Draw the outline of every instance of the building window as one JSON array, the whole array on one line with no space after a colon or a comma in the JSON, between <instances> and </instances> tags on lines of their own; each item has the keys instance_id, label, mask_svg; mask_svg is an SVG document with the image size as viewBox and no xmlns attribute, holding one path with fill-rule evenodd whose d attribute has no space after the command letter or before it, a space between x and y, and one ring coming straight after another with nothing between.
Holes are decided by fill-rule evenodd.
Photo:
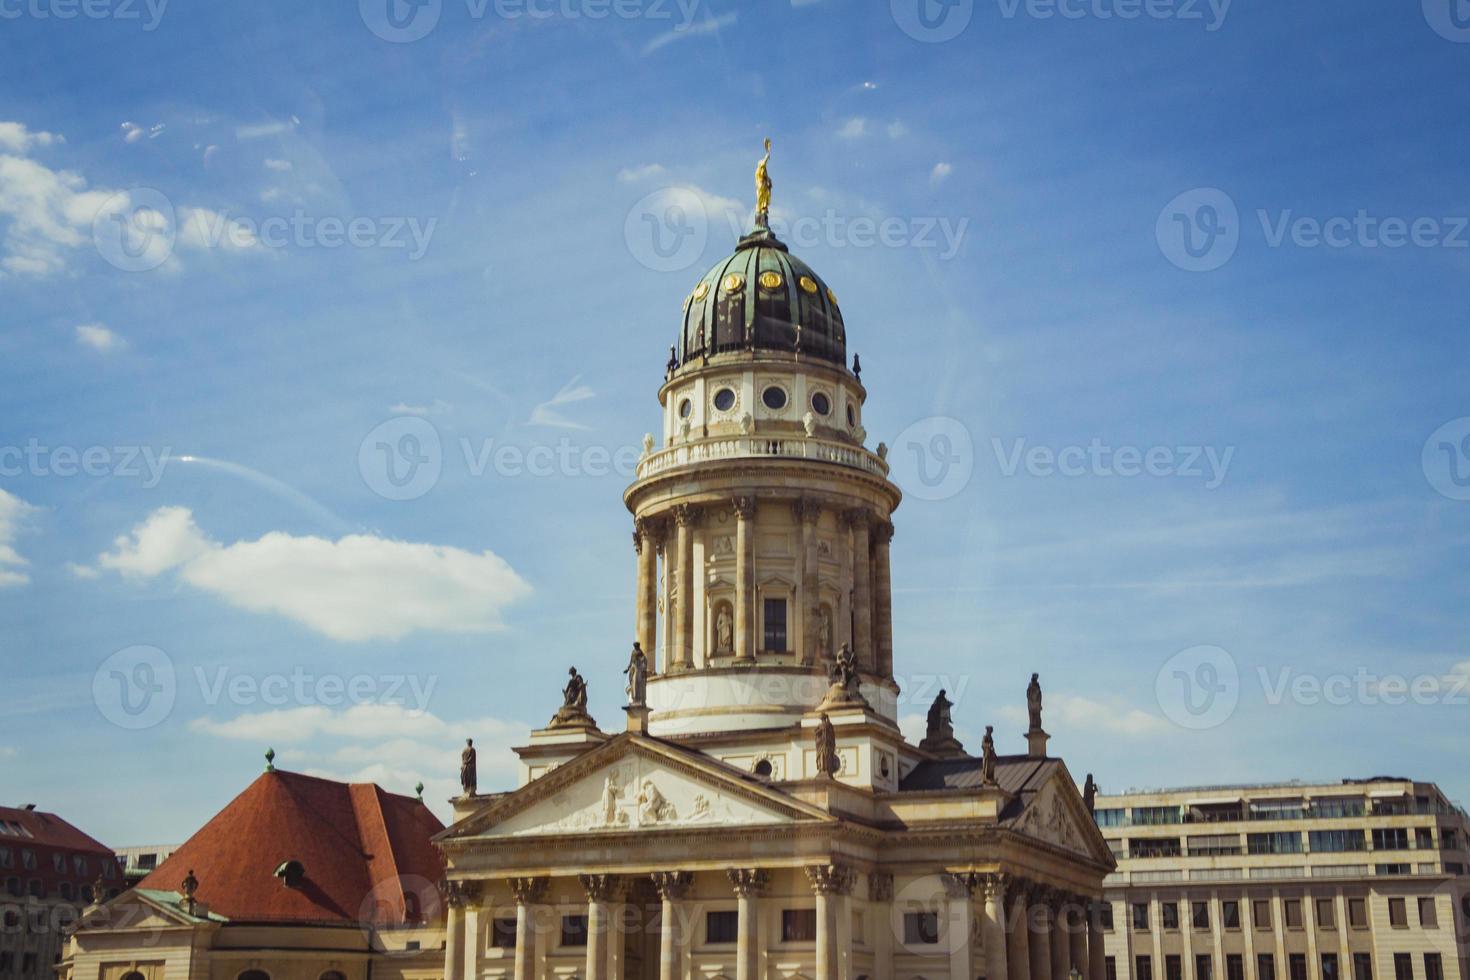
<instances>
[{"instance_id":1,"label":"building window","mask_svg":"<svg viewBox=\"0 0 1470 980\"><path fill-rule=\"evenodd\" d=\"M799 943L814 942L816 937L816 909L787 909L782 911L782 943Z\"/></svg>"},{"instance_id":2,"label":"building window","mask_svg":"<svg viewBox=\"0 0 1470 980\"><path fill-rule=\"evenodd\" d=\"M517 944L517 919L512 917L493 918L491 930L491 947L497 949L514 949Z\"/></svg>"},{"instance_id":3,"label":"building window","mask_svg":"<svg viewBox=\"0 0 1470 980\"><path fill-rule=\"evenodd\" d=\"M817 415L825 417L829 415L831 411L831 402L829 397L824 393L818 392L813 394L811 401L813 409Z\"/></svg>"},{"instance_id":4,"label":"building window","mask_svg":"<svg viewBox=\"0 0 1470 980\"><path fill-rule=\"evenodd\" d=\"M52 857L53 870L60 875L66 873L66 858L64 854L60 852L53 852Z\"/></svg>"},{"instance_id":5,"label":"building window","mask_svg":"<svg viewBox=\"0 0 1470 980\"><path fill-rule=\"evenodd\" d=\"M1429 828L1422 827L1415 830L1415 847L1418 849L1434 849L1433 831Z\"/></svg>"},{"instance_id":6,"label":"building window","mask_svg":"<svg viewBox=\"0 0 1470 980\"><path fill-rule=\"evenodd\" d=\"M1132 929L1139 932L1147 932L1150 928L1149 905L1145 903L1133 903L1131 907Z\"/></svg>"},{"instance_id":7,"label":"building window","mask_svg":"<svg viewBox=\"0 0 1470 980\"><path fill-rule=\"evenodd\" d=\"M1243 958L1241 954L1226 954L1226 980L1244 980L1244 975Z\"/></svg>"},{"instance_id":8,"label":"building window","mask_svg":"<svg viewBox=\"0 0 1470 980\"><path fill-rule=\"evenodd\" d=\"M588 920L586 915L564 915L561 920L560 946L565 947L586 947L588 943Z\"/></svg>"},{"instance_id":9,"label":"building window","mask_svg":"<svg viewBox=\"0 0 1470 980\"><path fill-rule=\"evenodd\" d=\"M1382 876L1389 876L1408 875L1412 873L1411 865L1407 863L1393 863L1389 864L1377 864L1375 867L1375 874Z\"/></svg>"},{"instance_id":10,"label":"building window","mask_svg":"<svg viewBox=\"0 0 1470 980\"><path fill-rule=\"evenodd\" d=\"M1349 925L1353 928L1363 928L1367 927L1366 902L1361 898L1348 898L1347 905Z\"/></svg>"},{"instance_id":11,"label":"building window","mask_svg":"<svg viewBox=\"0 0 1470 980\"><path fill-rule=\"evenodd\" d=\"M269 974L263 970L255 969L250 969L242 972L237 976L237 980L270 980Z\"/></svg>"},{"instance_id":12,"label":"building window","mask_svg":"<svg viewBox=\"0 0 1470 980\"><path fill-rule=\"evenodd\" d=\"M1135 980L1153 980L1152 963L1151 957L1144 955L1139 955L1135 957Z\"/></svg>"},{"instance_id":13,"label":"building window","mask_svg":"<svg viewBox=\"0 0 1470 980\"><path fill-rule=\"evenodd\" d=\"M1182 973L1182 963L1180 955L1165 955L1166 967L1166 980L1183 980Z\"/></svg>"},{"instance_id":14,"label":"building window","mask_svg":"<svg viewBox=\"0 0 1470 980\"><path fill-rule=\"evenodd\" d=\"M324 972L319 976L318 980L346 980L345 974L340 971L334 970L329 970Z\"/></svg>"},{"instance_id":15,"label":"building window","mask_svg":"<svg viewBox=\"0 0 1470 980\"><path fill-rule=\"evenodd\" d=\"M1409 848L1407 828L1377 828L1372 831L1373 850L1404 850Z\"/></svg>"},{"instance_id":16,"label":"building window","mask_svg":"<svg viewBox=\"0 0 1470 980\"><path fill-rule=\"evenodd\" d=\"M1396 980L1414 980L1414 976L1412 956L1407 953L1394 953L1394 960L1395 976Z\"/></svg>"},{"instance_id":17,"label":"building window","mask_svg":"<svg viewBox=\"0 0 1470 980\"><path fill-rule=\"evenodd\" d=\"M76 875L83 876L89 874L89 863L87 859L84 855L73 855L73 864Z\"/></svg>"},{"instance_id":18,"label":"building window","mask_svg":"<svg viewBox=\"0 0 1470 980\"><path fill-rule=\"evenodd\" d=\"M6 950L0 950L0 974L7 974L13 969L13 952Z\"/></svg>"},{"instance_id":19,"label":"building window","mask_svg":"<svg viewBox=\"0 0 1470 980\"><path fill-rule=\"evenodd\" d=\"M1178 857L1182 855L1180 838L1133 838L1128 843L1129 853L1135 858Z\"/></svg>"},{"instance_id":20,"label":"building window","mask_svg":"<svg viewBox=\"0 0 1470 980\"><path fill-rule=\"evenodd\" d=\"M1366 837L1361 830L1325 830L1325 831L1309 831L1309 848L1314 853L1335 853L1367 851Z\"/></svg>"},{"instance_id":21,"label":"building window","mask_svg":"<svg viewBox=\"0 0 1470 980\"><path fill-rule=\"evenodd\" d=\"M1105 975L1104 980L1117 980L1117 973L1116 958L1113 956L1104 956Z\"/></svg>"},{"instance_id":22,"label":"building window","mask_svg":"<svg viewBox=\"0 0 1470 980\"><path fill-rule=\"evenodd\" d=\"M769 652L782 653L787 652L787 600L767 598L764 602L764 642L763 649Z\"/></svg>"},{"instance_id":23,"label":"building window","mask_svg":"<svg viewBox=\"0 0 1470 980\"><path fill-rule=\"evenodd\" d=\"M729 388L721 388L715 394L713 400L714 407L720 412L727 412L734 407L736 400L735 392Z\"/></svg>"},{"instance_id":24,"label":"building window","mask_svg":"<svg viewBox=\"0 0 1470 980\"><path fill-rule=\"evenodd\" d=\"M1406 903L1404 898L1389 898L1388 904L1390 926L1397 928L1407 928Z\"/></svg>"},{"instance_id":25,"label":"building window","mask_svg":"<svg viewBox=\"0 0 1470 980\"><path fill-rule=\"evenodd\" d=\"M1289 954L1288 960L1289 972L1289 980L1308 980L1306 955L1301 953Z\"/></svg>"},{"instance_id":26,"label":"building window","mask_svg":"<svg viewBox=\"0 0 1470 980\"><path fill-rule=\"evenodd\" d=\"M27 870L36 870L38 864L35 852L29 849L21 849L22 863L22 867Z\"/></svg>"},{"instance_id":27,"label":"building window","mask_svg":"<svg viewBox=\"0 0 1470 980\"><path fill-rule=\"evenodd\" d=\"M1283 902L1285 924L1288 929L1302 929L1302 918L1301 901L1297 899L1288 899Z\"/></svg>"},{"instance_id":28,"label":"building window","mask_svg":"<svg viewBox=\"0 0 1470 980\"><path fill-rule=\"evenodd\" d=\"M1201 902L1197 901L1192 903L1192 925L1195 930L1210 930L1210 923L1209 906L1208 902Z\"/></svg>"},{"instance_id":29,"label":"building window","mask_svg":"<svg viewBox=\"0 0 1470 980\"><path fill-rule=\"evenodd\" d=\"M763 390L762 401L767 408L773 411L779 411L787 406L788 397L784 389L778 386L772 385Z\"/></svg>"},{"instance_id":30,"label":"building window","mask_svg":"<svg viewBox=\"0 0 1470 980\"><path fill-rule=\"evenodd\" d=\"M1167 930L1177 930L1179 927L1179 912L1177 903L1173 902L1161 903L1161 915L1162 927Z\"/></svg>"},{"instance_id":31,"label":"building window","mask_svg":"<svg viewBox=\"0 0 1470 980\"><path fill-rule=\"evenodd\" d=\"M1276 975L1274 955L1270 953L1261 953L1257 955L1257 980L1275 980Z\"/></svg>"},{"instance_id":32,"label":"building window","mask_svg":"<svg viewBox=\"0 0 1470 980\"><path fill-rule=\"evenodd\" d=\"M934 912L911 912L904 915L904 945L937 945L939 941L938 913Z\"/></svg>"},{"instance_id":33,"label":"building window","mask_svg":"<svg viewBox=\"0 0 1470 980\"><path fill-rule=\"evenodd\" d=\"M1321 962L1322 980L1340 980L1338 968L1339 964L1337 953L1323 953L1321 956Z\"/></svg>"},{"instance_id":34,"label":"building window","mask_svg":"<svg viewBox=\"0 0 1470 980\"><path fill-rule=\"evenodd\" d=\"M13 851L10 847L0 847L0 868L12 868L14 860Z\"/></svg>"},{"instance_id":35,"label":"building window","mask_svg":"<svg viewBox=\"0 0 1470 980\"><path fill-rule=\"evenodd\" d=\"M692 413L692 401L686 397L679 402L678 412L681 419L688 419Z\"/></svg>"},{"instance_id":36,"label":"building window","mask_svg":"<svg viewBox=\"0 0 1470 980\"><path fill-rule=\"evenodd\" d=\"M1315 903L1317 924L1320 929L1335 929L1334 901L1330 898L1318 898Z\"/></svg>"},{"instance_id":37,"label":"building window","mask_svg":"<svg viewBox=\"0 0 1470 980\"><path fill-rule=\"evenodd\" d=\"M738 941L738 912L733 910L709 911L706 916L706 942L710 944L731 944Z\"/></svg>"},{"instance_id":38,"label":"building window","mask_svg":"<svg viewBox=\"0 0 1470 980\"><path fill-rule=\"evenodd\" d=\"M1211 956L1206 954L1195 955L1195 976L1196 980L1213 980L1213 962Z\"/></svg>"},{"instance_id":39,"label":"building window","mask_svg":"<svg viewBox=\"0 0 1470 980\"><path fill-rule=\"evenodd\" d=\"M1420 925L1425 928L1438 928L1437 909L1434 897L1430 896L1418 898L1418 910Z\"/></svg>"},{"instance_id":40,"label":"building window","mask_svg":"<svg viewBox=\"0 0 1470 980\"><path fill-rule=\"evenodd\" d=\"M1180 808L1176 807L1136 807L1132 809L1132 823L1137 826L1144 826L1178 824L1182 822Z\"/></svg>"},{"instance_id":41,"label":"building window","mask_svg":"<svg viewBox=\"0 0 1470 980\"><path fill-rule=\"evenodd\" d=\"M1115 927L1113 906L1111 902L1103 902L1097 906L1097 913L1100 928L1106 932L1113 932Z\"/></svg>"},{"instance_id":42,"label":"building window","mask_svg":"<svg viewBox=\"0 0 1470 980\"><path fill-rule=\"evenodd\" d=\"M1424 953L1425 976L1425 980L1444 980L1441 954L1437 953Z\"/></svg>"},{"instance_id":43,"label":"building window","mask_svg":"<svg viewBox=\"0 0 1470 980\"><path fill-rule=\"evenodd\" d=\"M1272 926L1272 918L1269 900L1255 900L1252 904L1253 924L1257 930L1270 930Z\"/></svg>"},{"instance_id":44,"label":"building window","mask_svg":"<svg viewBox=\"0 0 1470 980\"><path fill-rule=\"evenodd\" d=\"M36 972L37 960L37 954L33 952L25 952L22 956L22 972L26 974L31 974Z\"/></svg>"},{"instance_id":45,"label":"building window","mask_svg":"<svg viewBox=\"0 0 1470 980\"><path fill-rule=\"evenodd\" d=\"M1373 980L1373 968L1372 953L1353 953L1353 962L1354 980Z\"/></svg>"},{"instance_id":46,"label":"building window","mask_svg":"<svg viewBox=\"0 0 1470 980\"><path fill-rule=\"evenodd\" d=\"M1097 809L1094 814L1095 823L1101 828L1109 828L1125 826L1127 822L1127 810L1119 808L1111 809Z\"/></svg>"},{"instance_id":47,"label":"building window","mask_svg":"<svg viewBox=\"0 0 1470 980\"><path fill-rule=\"evenodd\" d=\"M31 896L37 898L44 898L46 893L45 886L41 879L33 878L28 881L28 891Z\"/></svg>"},{"instance_id":48,"label":"building window","mask_svg":"<svg viewBox=\"0 0 1470 980\"><path fill-rule=\"evenodd\" d=\"M1228 930L1237 930L1241 927L1239 902L1234 900L1226 900L1221 902L1221 917L1224 928Z\"/></svg>"},{"instance_id":49,"label":"building window","mask_svg":"<svg viewBox=\"0 0 1470 980\"><path fill-rule=\"evenodd\" d=\"M1295 854L1303 852L1302 837L1299 832L1269 832L1247 834L1247 843L1248 853L1254 855Z\"/></svg>"}]
</instances>

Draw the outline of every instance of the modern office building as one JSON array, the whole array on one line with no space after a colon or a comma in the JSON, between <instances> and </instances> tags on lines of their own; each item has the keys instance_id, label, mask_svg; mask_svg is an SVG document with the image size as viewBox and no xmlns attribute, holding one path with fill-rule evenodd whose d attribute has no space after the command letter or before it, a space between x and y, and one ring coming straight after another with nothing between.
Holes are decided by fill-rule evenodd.
<instances>
[{"instance_id":1,"label":"modern office building","mask_svg":"<svg viewBox=\"0 0 1470 980\"><path fill-rule=\"evenodd\" d=\"M143 845L120 848L116 850L117 857L123 864L125 878L129 884L135 884L148 876L178 848L177 843L168 845Z\"/></svg>"},{"instance_id":2,"label":"modern office building","mask_svg":"<svg viewBox=\"0 0 1470 980\"><path fill-rule=\"evenodd\" d=\"M1398 778L1372 778L1335 783L1244 785L1132 792L1097 797L1094 815L1119 864L1107 881L1101 917L1108 980L1414 980L1468 980L1470 928L1470 821L1434 784Z\"/></svg>"}]
</instances>

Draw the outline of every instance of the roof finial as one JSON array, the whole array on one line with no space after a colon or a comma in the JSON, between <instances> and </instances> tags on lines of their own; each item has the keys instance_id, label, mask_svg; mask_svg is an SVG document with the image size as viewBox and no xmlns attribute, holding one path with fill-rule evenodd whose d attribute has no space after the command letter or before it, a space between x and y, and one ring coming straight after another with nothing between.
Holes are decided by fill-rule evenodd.
<instances>
[{"instance_id":1,"label":"roof finial","mask_svg":"<svg viewBox=\"0 0 1470 980\"><path fill-rule=\"evenodd\" d=\"M275 756L274 749L269 746L265 753L266 765L265 772L274 772L275 770L273 763Z\"/></svg>"},{"instance_id":2,"label":"roof finial","mask_svg":"<svg viewBox=\"0 0 1470 980\"><path fill-rule=\"evenodd\" d=\"M424 783L421 780L417 782L415 789L416 797L419 802L423 802Z\"/></svg>"},{"instance_id":3,"label":"roof finial","mask_svg":"<svg viewBox=\"0 0 1470 980\"><path fill-rule=\"evenodd\" d=\"M756 209L755 222L758 227L769 228L769 213L772 183L769 177L767 167L770 159L772 142L769 138L764 139L765 155L758 164L755 174L756 188Z\"/></svg>"}]
</instances>

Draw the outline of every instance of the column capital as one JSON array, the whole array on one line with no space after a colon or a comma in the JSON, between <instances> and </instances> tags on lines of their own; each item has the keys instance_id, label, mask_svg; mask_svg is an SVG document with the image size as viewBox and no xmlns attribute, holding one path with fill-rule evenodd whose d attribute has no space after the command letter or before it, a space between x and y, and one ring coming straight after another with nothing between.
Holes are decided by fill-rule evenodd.
<instances>
[{"instance_id":1,"label":"column capital","mask_svg":"<svg viewBox=\"0 0 1470 980\"><path fill-rule=\"evenodd\" d=\"M982 875L975 872L946 872L941 875L946 893L951 899L966 899L972 897L977 890L982 887Z\"/></svg>"},{"instance_id":2,"label":"column capital","mask_svg":"<svg viewBox=\"0 0 1470 980\"><path fill-rule=\"evenodd\" d=\"M851 893L854 884L855 876L851 867L840 863L832 863L826 865L806 866L804 870L814 893L821 895L846 895Z\"/></svg>"},{"instance_id":3,"label":"column capital","mask_svg":"<svg viewBox=\"0 0 1470 980\"><path fill-rule=\"evenodd\" d=\"M769 873L766 869L754 868L732 868L727 870L727 875L736 894L741 897L757 897L762 894L769 883Z\"/></svg>"},{"instance_id":4,"label":"column capital","mask_svg":"<svg viewBox=\"0 0 1470 980\"><path fill-rule=\"evenodd\" d=\"M444 882L443 891L446 903L450 908L462 908L464 903L464 897L463 882L451 880Z\"/></svg>"},{"instance_id":5,"label":"column capital","mask_svg":"<svg viewBox=\"0 0 1470 980\"><path fill-rule=\"evenodd\" d=\"M659 518L636 518L634 522L634 529L633 534L635 550L641 553L645 542L652 543L656 548L661 545L665 530L665 521Z\"/></svg>"},{"instance_id":6,"label":"column capital","mask_svg":"<svg viewBox=\"0 0 1470 980\"><path fill-rule=\"evenodd\" d=\"M870 511L865 508L858 507L844 510L840 514L839 519L841 526L856 530L860 529L865 531L869 529L873 521L873 517Z\"/></svg>"},{"instance_id":7,"label":"column capital","mask_svg":"<svg viewBox=\"0 0 1470 980\"><path fill-rule=\"evenodd\" d=\"M549 879L545 877L511 877L508 883L518 905L530 905L538 903L544 898L549 886Z\"/></svg>"},{"instance_id":8,"label":"column capital","mask_svg":"<svg viewBox=\"0 0 1470 980\"><path fill-rule=\"evenodd\" d=\"M807 497L800 497L792 503L792 511L794 519L800 524L804 523L815 524L818 520L822 512L822 506L817 500Z\"/></svg>"},{"instance_id":9,"label":"column capital","mask_svg":"<svg viewBox=\"0 0 1470 980\"><path fill-rule=\"evenodd\" d=\"M680 504L673 508L674 519L679 527L690 527L698 524L702 516L701 508L696 505L686 504Z\"/></svg>"},{"instance_id":10,"label":"column capital","mask_svg":"<svg viewBox=\"0 0 1470 980\"><path fill-rule=\"evenodd\" d=\"M756 497L748 495L741 495L733 498L731 502L732 509L738 519L747 520L755 516L757 508Z\"/></svg>"},{"instance_id":11,"label":"column capital","mask_svg":"<svg viewBox=\"0 0 1470 980\"><path fill-rule=\"evenodd\" d=\"M891 521L882 520L873 522L873 533L875 542L880 545L886 545L890 544L894 536L895 528Z\"/></svg>"},{"instance_id":12,"label":"column capital","mask_svg":"<svg viewBox=\"0 0 1470 980\"><path fill-rule=\"evenodd\" d=\"M685 898L692 886L693 880L693 873L686 871L662 871L650 873L649 877L655 889L663 901L678 901Z\"/></svg>"},{"instance_id":13,"label":"column capital","mask_svg":"<svg viewBox=\"0 0 1470 980\"><path fill-rule=\"evenodd\" d=\"M994 872L980 875L980 882L986 898L998 901L1004 901L1013 881L1013 877L1009 874L1004 872Z\"/></svg>"},{"instance_id":14,"label":"column capital","mask_svg":"<svg viewBox=\"0 0 1470 980\"><path fill-rule=\"evenodd\" d=\"M482 882L470 880L460 880L452 883L455 887L462 907L477 907L480 903L483 892Z\"/></svg>"},{"instance_id":15,"label":"column capital","mask_svg":"<svg viewBox=\"0 0 1470 980\"><path fill-rule=\"evenodd\" d=\"M579 881L587 895L589 901L598 902L604 902L613 900L621 896L624 888L624 882L621 876L614 874L583 874L578 876Z\"/></svg>"},{"instance_id":16,"label":"column capital","mask_svg":"<svg viewBox=\"0 0 1470 980\"><path fill-rule=\"evenodd\" d=\"M894 874L883 872L873 872L868 875L868 897L870 901L879 902L892 902L894 891Z\"/></svg>"}]
</instances>

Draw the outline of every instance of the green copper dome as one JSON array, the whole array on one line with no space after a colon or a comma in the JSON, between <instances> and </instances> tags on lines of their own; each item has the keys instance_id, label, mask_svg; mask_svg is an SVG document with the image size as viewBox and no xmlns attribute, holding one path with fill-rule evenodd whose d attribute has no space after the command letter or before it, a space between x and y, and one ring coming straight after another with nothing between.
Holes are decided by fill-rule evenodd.
<instances>
[{"instance_id":1,"label":"green copper dome","mask_svg":"<svg viewBox=\"0 0 1470 980\"><path fill-rule=\"evenodd\" d=\"M740 240L733 255L719 262L704 275L686 299L681 331L671 365L672 369L719 354L744 350L763 350L797 353L846 367L846 338L842 317L832 290L805 262L790 254L788 248L766 227L760 227Z\"/></svg>"}]
</instances>

